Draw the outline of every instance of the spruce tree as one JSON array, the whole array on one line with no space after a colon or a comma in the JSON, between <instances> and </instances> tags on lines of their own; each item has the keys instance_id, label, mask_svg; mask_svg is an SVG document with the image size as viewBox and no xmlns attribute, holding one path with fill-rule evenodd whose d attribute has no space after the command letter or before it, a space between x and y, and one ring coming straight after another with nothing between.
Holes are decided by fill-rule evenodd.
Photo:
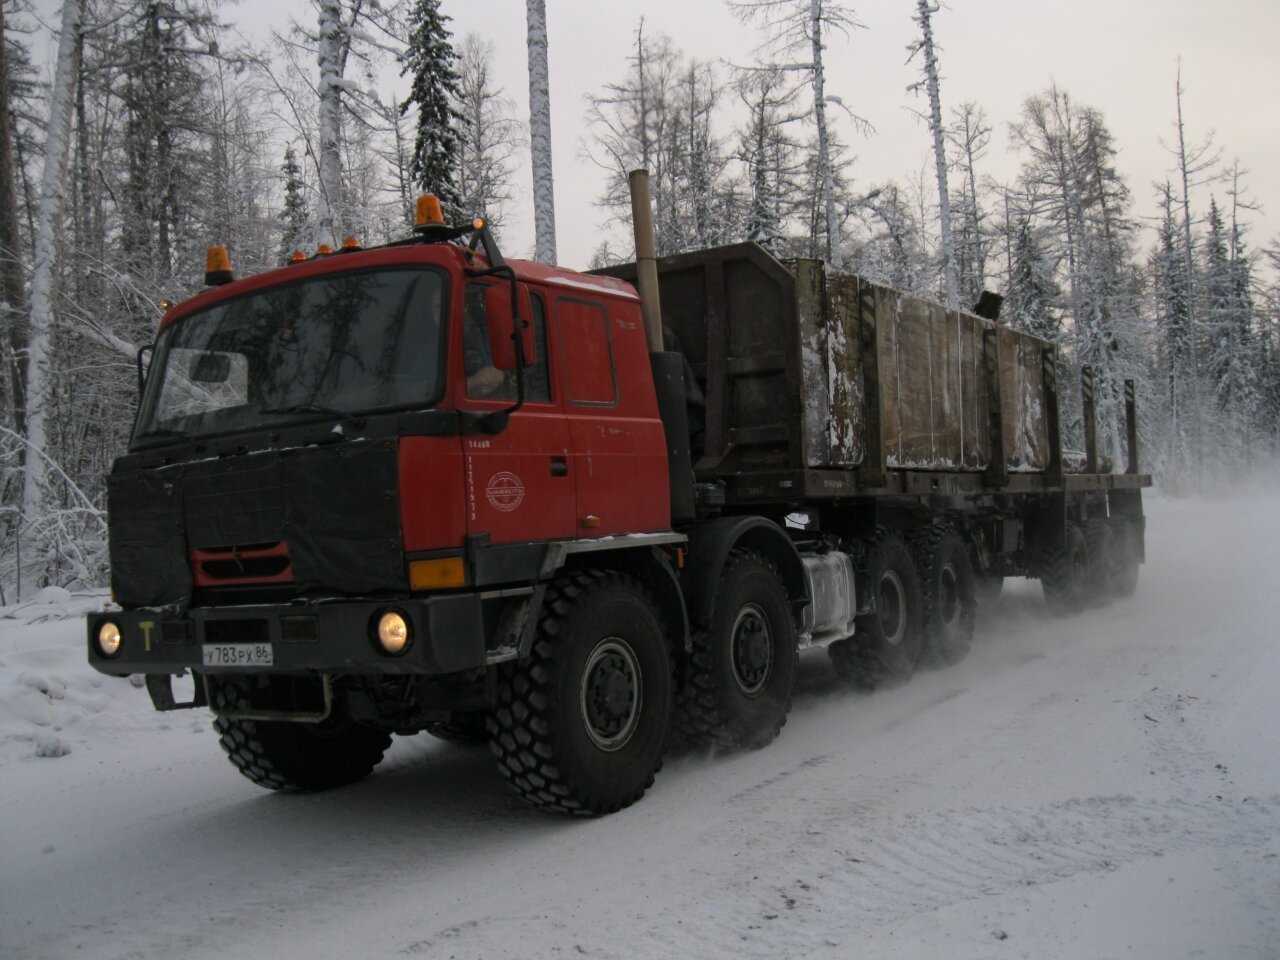
<instances>
[{"instance_id":1,"label":"spruce tree","mask_svg":"<svg viewBox=\"0 0 1280 960\"><path fill-rule=\"evenodd\" d=\"M401 106L402 116L416 105L417 123L410 173L416 185L426 192L435 194L446 209L446 219L459 214L460 199L455 177L460 150L457 128L462 119L455 105L460 99L459 78L455 65L455 56L446 24L451 18L441 13L439 0L415 0L409 19L411 24L407 48L400 56L401 75L411 75L410 93Z\"/></svg>"},{"instance_id":2,"label":"spruce tree","mask_svg":"<svg viewBox=\"0 0 1280 960\"><path fill-rule=\"evenodd\" d=\"M284 180L284 201L281 217L282 235L280 253L281 260L287 260L294 250L298 249L305 237L309 214L302 178L302 171L292 144L286 146L283 162L280 169Z\"/></svg>"}]
</instances>

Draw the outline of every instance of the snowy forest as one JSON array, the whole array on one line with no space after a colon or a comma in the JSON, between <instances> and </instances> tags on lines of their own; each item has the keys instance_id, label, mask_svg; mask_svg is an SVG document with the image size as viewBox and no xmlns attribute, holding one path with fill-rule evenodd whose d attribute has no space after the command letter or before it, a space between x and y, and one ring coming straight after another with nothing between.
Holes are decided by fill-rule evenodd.
<instances>
[{"instance_id":1,"label":"snowy forest","mask_svg":"<svg viewBox=\"0 0 1280 960\"><path fill-rule=\"evenodd\" d=\"M0 391L0 605L46 585L101 585L106 579L105 473L126 444L136 404L139 349L151 341L163 306L201 290L207 246L226 244L238 275L259 272L353 235L366 247L407 234L417 193L436 193L455 222L483 214L500 234L516 203L515 172L532 168L537 236L534 259L556 259L544 0L527 0L530 116L493 80L493 46L483 35L455 35L441 0L315 0L291 30L252 44L228 23L233 9L214 0L60 0L49 20L27 0L0 3ZM630 21L631 53L605 88L588 92L578 115L555 116L580 131L585 155L603 171L602 230L591 267L631 259L626 172L640 166L652 172L659 255L752 239L781 258L814 257L895 287L970 309L984 289L1006 297L1001 321L1060 344L1063 384L1075 385L1086 363L1098 378L1099 446L1123 464L1122 382L1138 381L1143 462L1167 493L1188 492L1275 462L1280 446L1280 239L1251 236L1258 210L1244 165L1181 116L1181 78L1171 78L1168 179L1155 184L1129 182L1118 164L1120 146L1101 105L1083 104L1059 86L1027 91L1018 116L991 117L981 104L948 100L938 5L928 0L901 3L918 39L907 52L919 83L900 95L919 116L931 174L872 183L859 176L854 147L874 133L858 113L858 92L832 89L822 63L834 36L845 42L861 28L851 7L827 0L729 0L726 7L760 34L753 63L727 64L714 49L683 51L643 16ZM1008 127L1020 161L1017 176L1002 182L985 170L995 127ZM1078 389L1063 389L1063 422L1069 445L1082 445ZM1135 195L1154 196L1161 216L1150 223L1135 213Z\"/></svg>"}]
</instances>

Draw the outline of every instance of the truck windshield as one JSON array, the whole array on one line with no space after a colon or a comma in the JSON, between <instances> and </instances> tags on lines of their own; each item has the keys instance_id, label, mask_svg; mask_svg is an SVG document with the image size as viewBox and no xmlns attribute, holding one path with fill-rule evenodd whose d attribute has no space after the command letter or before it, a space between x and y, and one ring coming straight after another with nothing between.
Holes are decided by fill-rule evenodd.
<instances>
[{"instance_id":1,"label":"truck windshield","mask_svg":"<svg viewBox=\"0 0 1280 960\"><path fill-rule=\"evenodd\" d=\"M135 443L230 432L330 415L342 416L429 405L436 400L441 381L442 318L446 316L444 274L426 267L367 270L307 279L248 294L180 319L160 335L133 437Z\"/></svg>"}]
</instances>

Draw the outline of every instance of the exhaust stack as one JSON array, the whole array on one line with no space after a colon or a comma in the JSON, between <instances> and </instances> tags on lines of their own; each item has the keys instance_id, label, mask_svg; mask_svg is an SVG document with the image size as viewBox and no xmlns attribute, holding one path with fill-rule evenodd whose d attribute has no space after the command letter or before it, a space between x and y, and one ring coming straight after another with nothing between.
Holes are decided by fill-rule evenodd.
<instances>
[{"instance_id":1,"label":"exhaust stack","mask_svg":"<svg viewBox=\"0 0 1280 960\"><path fill-rule=\"evenodd\" d=\"M656 353L664 351L664 345L657 273L650 183L648 170L636 169L629 172L629 184L631 197L637 273L637 285L641 300L641 309L650 351Z\"/></svg>"}]
</instances>

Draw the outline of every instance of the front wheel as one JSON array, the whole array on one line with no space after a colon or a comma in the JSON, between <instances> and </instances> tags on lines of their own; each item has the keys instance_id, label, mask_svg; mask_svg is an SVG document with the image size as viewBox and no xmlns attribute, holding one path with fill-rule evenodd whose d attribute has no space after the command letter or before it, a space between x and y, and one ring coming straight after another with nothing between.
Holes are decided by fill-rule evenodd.
<instances>
[{"instance_id":1,"label":"front wheel","mask_svg":"<svg viewBox=\"0 0 1280 960\"><path fill-rule=\"evenodd\" d=\"M210 705L215 713L214 725L219 734L220 743L233 766L243 775L261 787L284 792L315 792L335 788L364 778L380 761L391 742L391 736L384 731L352 722L344 699L338 696L327 719L317 723L236 719L216 715L221 711L247 712L252 710L315 707L303 701L313 698L314 683L298 678L278 676L274 677L210 677Z\"/></svg>"},{"instance_id":2,"label":"front wheel","mask_svg":"<svg viewBox=\"0 0 1280 960\"><path fill-rule=\"evenodd\" d=\"M680 738L689 744L711 744L726 748L761 747L775 739L785 723L791 704L798 651L787 593L775 569L760 553L742 548L732 552L719 581L711 621L694 635L677 704L676 723Z\"/></svg>"},{"instance_id":3,"label":"front wheel","mask_svg":"<svg viewBox=\"0 0 1280 960\"><path fill-rule=\"evenodd\" d=\"M665 632L653 601L638 581L612 571L564 573L548 590L537 635L528 659L503 665L497 670L495 706L488 717L490 744L501 773L520 796L534 805L563 813L597 815L613 812L636 802L651 785L661 764L670 726L672 699L672 670Z\"/></svg>"}]
</instances>

